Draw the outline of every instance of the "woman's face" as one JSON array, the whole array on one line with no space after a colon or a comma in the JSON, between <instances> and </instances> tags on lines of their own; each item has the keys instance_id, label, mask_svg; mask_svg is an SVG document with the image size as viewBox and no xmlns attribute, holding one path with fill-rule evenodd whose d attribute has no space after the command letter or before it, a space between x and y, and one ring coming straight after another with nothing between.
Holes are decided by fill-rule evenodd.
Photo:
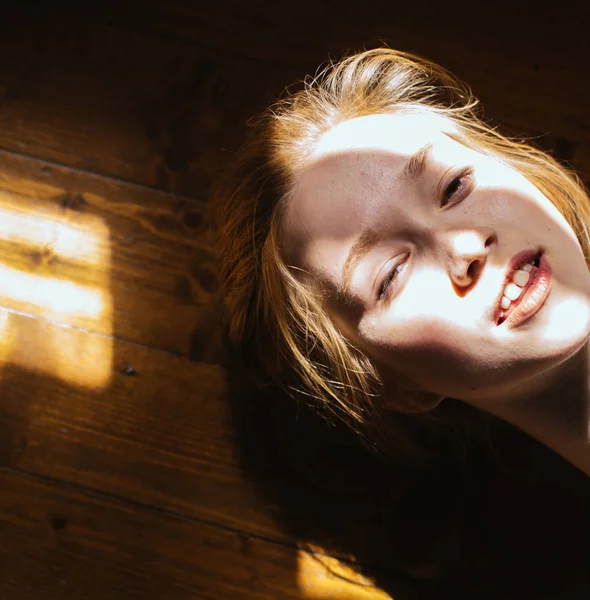
<instances>
[{"instance_id":1,"label":"woman's face","mask_svg":"<svg viewBox=\"0 0 590 600\"><path fill-rule=\"evenodd\" d=\"M441 117L422 114L383 114L357 118L342 123L327 131L298 175L286 212L281 247L288 264L298 268L325 296L326 309L348 338L373 359L381 372L401 375L417 389L465 400L491 399L512 393L523 383L564 362L582 347L590 333L590 277L580 245L570 226L549 200L519 173L495 160L462 145L448 135L454 127ZM550 293L539 312L518 326L497 325L494 316L509 261L520 251L542 249L553 273Z\"/></svg>"}]
</instances>

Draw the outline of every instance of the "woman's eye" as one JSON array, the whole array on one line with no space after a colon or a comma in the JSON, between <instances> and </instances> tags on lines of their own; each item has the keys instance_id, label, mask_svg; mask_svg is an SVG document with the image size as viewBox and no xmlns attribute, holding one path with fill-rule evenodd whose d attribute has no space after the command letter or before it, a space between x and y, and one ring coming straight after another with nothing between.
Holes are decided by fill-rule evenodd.
<instances>
[{"instance_id":1,"label":"woman's eye","mask_svg":"<svg viewBox=\"0 0 590 600\"><path fill-rule=\"evenodd\" d=\"M465 191L470 185L473 173L473 169L470 168L465 171L453 179L444 191L441 205L444 207L456 196Z\"/></svg>"},{"instance_id":2,"label":"woman's eye","mask_svg":"<svg viewBox=\"0 0 590 600\"><path fill-rule=\"evenodd\" d=\"M378 291L378 300L380 301L388 298L394 279L396 278L403 269L405 263L401 263L389 270L382 281Z\"/></svg>"}]
</instances>

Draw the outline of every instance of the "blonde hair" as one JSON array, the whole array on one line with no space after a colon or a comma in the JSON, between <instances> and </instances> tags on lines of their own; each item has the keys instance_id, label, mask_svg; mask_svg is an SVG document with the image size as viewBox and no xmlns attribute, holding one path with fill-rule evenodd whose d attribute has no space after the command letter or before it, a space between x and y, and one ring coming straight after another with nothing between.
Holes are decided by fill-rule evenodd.
<instances>
[{"instance_id":1,"label":"blonde hair","mask_svg":"<svg viewBox=\"0 0 590 600\"><path fill-rule=\"evenodd\" d=\"M314 77L307 77L298 92L289 91L251 124L252 128L235 161L229 177L213 196L222 281L224 286L227 334L233 345L244 350L251 369L261 366L268 379L304 396L327 416L337 416L360 433L369 431L369 425L377 423L369 437L372 443L384 423L378 416L376 408L381 382L370 359L350 344L325 311L321 297L286 265L281 254L279 240L286 203L300 168L323 134L342 121L366 115L421 110L444 117L454 126L456 140L469 147L492 156L519 171L553 202L577 235L588 264L590 259L590 200L579 177L545 153L525 143L509 139L484 122L477 112L478 102L469 87L443 68L421 57L387 48L377 48L349 56L335 64L331 62Z\"/></svg>"}]
</instances>

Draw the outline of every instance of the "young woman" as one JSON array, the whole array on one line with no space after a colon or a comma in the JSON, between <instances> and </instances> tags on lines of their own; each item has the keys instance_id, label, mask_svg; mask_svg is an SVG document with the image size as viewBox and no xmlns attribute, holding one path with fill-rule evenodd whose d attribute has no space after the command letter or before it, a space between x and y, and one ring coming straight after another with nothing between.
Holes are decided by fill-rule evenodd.
<instances>
[{"instance_id":1,"label":"young woman","mask_svg":"<svg viewBox=\"0 0 590 600\"><path fill-rule=\"evenodd\" d=\"M407 452L403 428L392 426L385 413L417 413L421 419L444 415L446 398L460 401L522 429L590 476L590 451L588 429L590 301L590 235L590 199L579 178L548 155L524 143L508 139L480 119L470 89L443 68L416 56L381 47L346 58L306 81L302 90L283 98L258 119L236 160L232 174L213 200L217 210L228 332L232 342L257 358L271 379L301 393L327 414L338 416L369 440L383 440Z\"/></svg>"}]
</instances>

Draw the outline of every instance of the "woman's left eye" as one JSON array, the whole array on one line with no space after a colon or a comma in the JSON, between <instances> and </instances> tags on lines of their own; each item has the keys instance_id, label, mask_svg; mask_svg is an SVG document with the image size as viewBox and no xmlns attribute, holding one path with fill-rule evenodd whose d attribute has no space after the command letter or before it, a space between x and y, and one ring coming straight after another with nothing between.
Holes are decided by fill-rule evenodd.
<instances>
[{"instance_id":1,"label":"woman's left eye","mask_svg":"<svg viewBox=\"0 0 590 600\"><path fill-rule=\"evenodd\" d=\"M467 191L472 182L473 169L469 168L453 179L444 191L441 206L445 206L455 197Z\"/></svg>"},{"instance_id":2,"label":"woman's left eye","mask_svg":"<svg viewBox=\"0 0 590 600\"><path fill-rule=\"evenodd\" d=\"M377 299L380 301L384 300L388 298L393 284L405 267L405 262L392 268L385 276L379 287L377 295Z\"/></svg>"}]
</instances>

